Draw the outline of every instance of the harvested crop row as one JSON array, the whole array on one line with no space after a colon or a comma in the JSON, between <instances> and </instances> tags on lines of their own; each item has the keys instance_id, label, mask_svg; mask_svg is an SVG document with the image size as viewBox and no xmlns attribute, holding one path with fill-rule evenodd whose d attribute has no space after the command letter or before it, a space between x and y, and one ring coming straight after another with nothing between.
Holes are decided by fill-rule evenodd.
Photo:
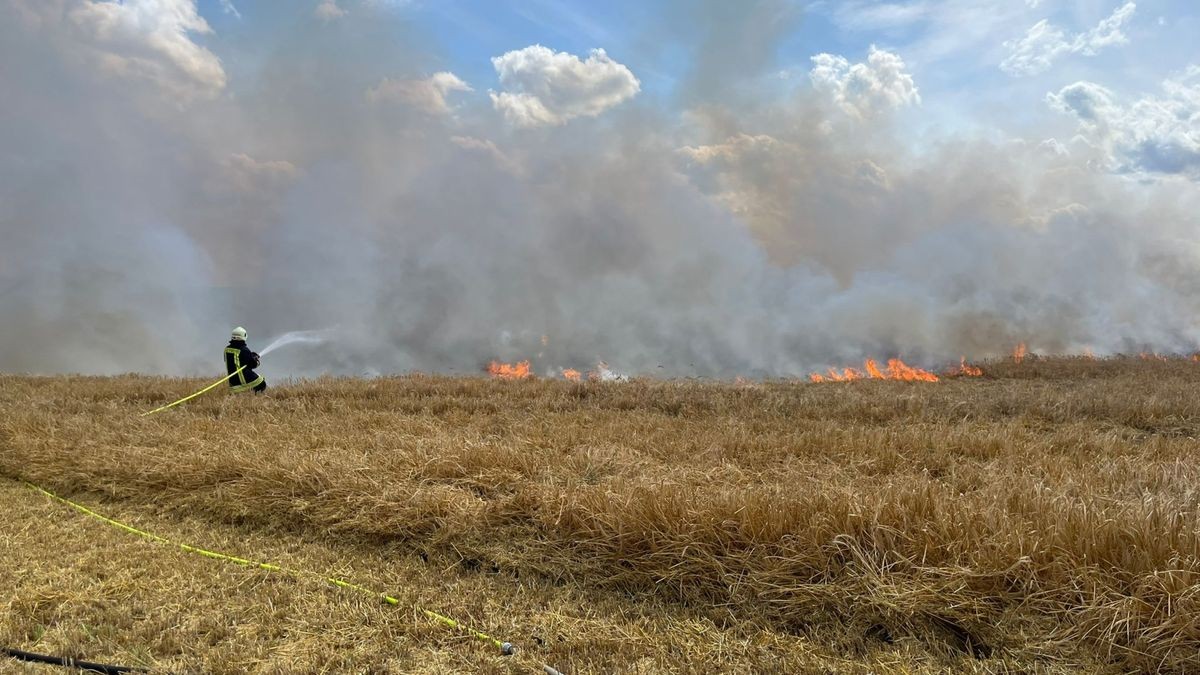
<instances>
[{"instance_id":1,"label":"harvested crop row","mask_svg":"<svg viewBox=\"0 0 1200 675\"><path fill-rule=\"evenodd\" d=\"M1186 361L1046 359L986 366L987 376L929 384L876 381L816 385L649 382L581 384L425 377L299 382L260 400L215 396L167 416L139 419L135 413L189 392L196 382L142 378L3 378L0 470L78 494L88 493L258 528L280 536L303 532L372 548L386 544L467 561L472 566L564 582L586 589L666 602L719 623L746 622L805 635L843 654L866 654L884 645L916 645L944 664L960 661L1074 664L1104 662L1115 668L1188 671L1200 652L1200 466L1196 461L1200 406L1193 394L1200 367Z\"/></svg>"}]
</instances>

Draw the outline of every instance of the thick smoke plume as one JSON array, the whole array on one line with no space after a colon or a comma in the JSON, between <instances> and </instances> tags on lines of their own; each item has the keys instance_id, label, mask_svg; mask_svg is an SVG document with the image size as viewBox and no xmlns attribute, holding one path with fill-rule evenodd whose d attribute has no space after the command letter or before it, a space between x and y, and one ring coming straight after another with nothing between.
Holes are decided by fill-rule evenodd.
<instances>
[{"instance_id":1,"label":"thick smoke plume","mask_svg":"<svg viewBox=\"0 0 1200 675\"><path fill-rule=\"evenodd\" d=\"M212 31L188 0L112 3L83 0L0 0L0 369L4 371L202 373L221 369L220 350L231 326L247 326L252 344L291 330L336 327L328 342L279 350L263 366L270 376L421 371L478 373L490 360L532 359L538 373L606 361L619 371L670 376L793 376L817 367L896 355L927 366L1006 353L1019 341L1041 351L1191 351L1200 345L1200 246L1195 227L1200 204L1192 162L1176 175L1120 173L1108 152L1127 146L1087 140L1108 132L1078 104L1070 108L1086 123L1069 149L1065 144L949 136L917 153L895 117L922 99L900 56L885 52L814 59L813 73L787 97L753 95L752 82L772 64L736 18L680 31L735 50L708 81L700 68L682 83L682 117L638 95L639 82L616 54L565 56L546 48L503 57L502 82L520 82L520 90L490 92L447 71L437 51L383 3L316 3L254 45ZM762 2L749 16L777 16L788 3ZM571 84L553 81L555 63L570 64ZM1170 100L1195 100L1180 78Z\"/></svg>"}]
</instances>

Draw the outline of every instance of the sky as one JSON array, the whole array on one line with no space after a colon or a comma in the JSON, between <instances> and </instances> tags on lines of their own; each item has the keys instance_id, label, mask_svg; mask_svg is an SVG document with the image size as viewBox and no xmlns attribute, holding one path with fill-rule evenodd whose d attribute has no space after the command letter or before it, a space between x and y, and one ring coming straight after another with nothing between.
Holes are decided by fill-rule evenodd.
<instances>
[{"instance_id":1,"label":"sky","mask_svg":"<svg viewBox=\"0 0 1200 675\"><path fill-rule=\"evenodd\" d=\"M0 371L205 373L230 326L246 325L255 341L293 330L327 329L327 343L290 346L271 361L276 376L478 371L492 359L532 359L538 375L603 361L634 375L793 377L814 369L897 356L928 366L1005 354L1018 341L1047 352L1192 352L1200 345L1200 24L1200 5L1183 0L844 0L722 0L469 2L454 0L0 0L0 307Z\"/></svg>"},{"instance_id":2,"label":"sky","mask_svg":"<svg viewBox=\"0 0 1200 675\"><path fill-rule=\"evenodd\" d=\"M861 62L872 45L899 55L925 94L919 114L910 119L923 131L950 123L956 128L1004 127L1044 120L1052 112L1044 105L1045 93L1072 82L1089 79L1130 97L1155 90L1166 76L1183 71L1197 60L1196 31L1200 29L1200 7L1185 0L1143 0L1137 3L1106 0L925 0L889 2L815 0L779 3L755 22L755 30L771 36L758 61L737 75L780 97L807 83L812 57L825 52ZM714 26L687 26L678 16L694 12L689 3L617 1L602 3L532 0L520 3L400 0L329 5L346 13L328 22L349 20L351 10L375 13L414 30L430 52L433 67L453 72L472 85L480 99L500 85L491 58L533 44L581 56L599 47L632 70L642 84L639 96L669 109L679 107L680 90ZM222 0L203 0L198 9L216 31L207 42L216 49L223 40L269 35L304 11L290 3L242 3L244 8ZM713 21L745 13L757 3L700 3L697 7L725 7L710 13Z\"/></svg>"}]
</instances>

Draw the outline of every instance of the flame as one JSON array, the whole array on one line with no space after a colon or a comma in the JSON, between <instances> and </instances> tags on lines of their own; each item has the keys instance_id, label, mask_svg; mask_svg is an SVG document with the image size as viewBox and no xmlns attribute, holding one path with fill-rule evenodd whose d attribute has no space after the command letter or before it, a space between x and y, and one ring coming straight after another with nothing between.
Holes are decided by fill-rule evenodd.
<instances>
[{"instance_id":1,"label":"flame","mask_svg":"<svg viewBox=\"0 0 1200 675\"><path fill-rule=\"evenodd\" d=\"M493 377L504 379L522 379L531 377L530 366L530 362L526 360L513 364L509 364L493 361L488 365L487 370Z\"/></svg>"},{"instance_id":2,"label":"flame","mask_svg":"<svg viewBox=\"0 0 1200 675\"><path fill-rule=\"evenodd\" d=\"M977 377L982 376L983 372L981 368L966 364L965 360L965 356L960 357L960 366L956 368L952 368L948 373L948 375L955 376L960 376Z\"/></svg>"},{"instance_id":3,"label":"flame","mask_svg":"<svg viewBox=\"0 0 1200 675\"><path fill-rule=\"evenodd\" d=\"M1193 355L1191 359L1193 362L1200 362L1200 353L1193 354Z\"/></svg>"},{"instance_id":4,"label":"flame","mask_svg":"<svg viewBox=\"0 0 1200 675\"><path fill-rule=\"evenodd\" d=\"M1146 360L1152 360L1167 361L1168 359L1166 356L1155 353L1142 352L1139 355L1141 359Z\"/></svg>"},{"instance_id":5,"label":"flame","mask_svg":"<svg viewBox=\"0 0 1200 675\"><path fill-rule=\"evenodd\" d=\"M899 379L909 381L918 381L935 382L939 380L937 376L930 372L908 366L899 359L889 359L888 364L887 373L890 379Z\"/></svg>"},{"instance_id":6,"label":"flame","mask_svg":"<svg viewBox=\"0 0 1200 675\"><path fill-rule=\"evenodd\" d=\"M853 368L845 368L840 372L834 368L830 368L828 376L830 380L837 381L851 381L865 378L864 377L863 373Z\"/></svg>"},{"instance_id":7,"label":"flame","mask_svg":"<svg viewBox=\"0 0 1200 675\"><path fill-rule=\"evenodd\" d=\"M564 378L570 381L575 382L580 382L582 378L581 374L578 370L567 368L561 371Z\"/></svg>"},{"instance_id":8,"label":"flame","mask_svg":"<svg viewBox=\"0 0 1200 675\"><path fill-rule=\"evenodd\" d=\"M1026 344L1022 341L1013 349L1012 356L1014 363L1021 364L1027 354Z\"/></svg>"},{"instance_id":9,"label":"flame","mask_svg":"<svg viewBox=\"0 0 1200 675\"><path fill-rule=\"evenodd\" d=\"M864 379L876 379L935 382L939 380L938 376L930 372L909 366L899 359L888 359L886 368L881 370L875 360L869 359L864 362L864 372L853 368L845 368L841 370L830 368L826 374L813 373L809 375L811 382L843 382Z\"/></svg>"},{"instance_id":10,"label":"flame","mask_svg":"<svg viewBox=\"0 0 1200 675\"><path fill-rule=\"evenodd\" d=\"M885 377L878 368L876 362L872 359L867 359L863 365L872 378L879 379L885 379Z\"/></svg>"},{"instance_id":11,"label":"flame","mask_svg":"<svg viewBox=\"0 0 1200 675\"><path fill-rule=\"evenodd\" d=\"M1090 347L1086 347L1083 351L1083 357L1089 360L1094 360L1095 356L1093 351Z\"/></svg>"}]
</instances>

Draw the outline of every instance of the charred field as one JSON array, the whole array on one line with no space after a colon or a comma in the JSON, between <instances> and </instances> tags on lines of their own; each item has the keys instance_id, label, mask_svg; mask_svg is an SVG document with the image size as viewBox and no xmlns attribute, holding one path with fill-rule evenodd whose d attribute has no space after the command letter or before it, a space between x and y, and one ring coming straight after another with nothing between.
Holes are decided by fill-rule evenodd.
<instances>
[{"instance_id":1,"label":"charred field","mask_svg":"<svg viewBox=\"0 0 1200 675\"><path fill-rule=\"evenodd\" d=\"M175 672L532 672L543 662L566 672L1196 672L1200 664L1200 364L1190 359L1046 357L981 363L982 375L937 381L761 382L662 381L596 382L425 376L287 382L259 398L218 393L150 418L138 414L197 390L203 380L143 377L0 377L1 575L13 581L0 620L1 645ZM23 479L172 540L346 578L455 618L520 647L513 658L425 617L320 583L223 563L143 540L73 511L21 485Z\"/></svg>"}]
</instances>

